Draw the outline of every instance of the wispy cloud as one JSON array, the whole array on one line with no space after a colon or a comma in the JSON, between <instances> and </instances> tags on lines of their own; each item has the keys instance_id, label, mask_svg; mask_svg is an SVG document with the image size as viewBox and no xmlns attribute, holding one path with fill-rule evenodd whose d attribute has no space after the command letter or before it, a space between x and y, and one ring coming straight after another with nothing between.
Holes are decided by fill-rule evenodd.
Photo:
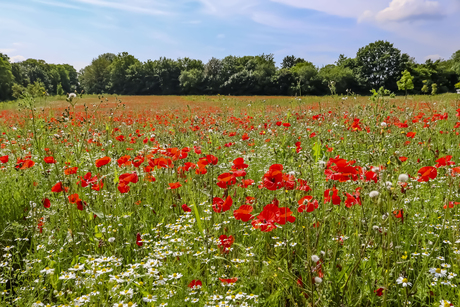
<instances>
[{"instance_id":1,"label":"wispy cloud","mask_svg":"<svg viewBox=\"0 0 460 307\"><path fill-rule=\"evenodd\" d=\"M38 3L50 6L65 8L77 10L83 10L85 9L79 6L73 5L67 3L50 1L36 0L32 0L32 2Z\"/></svg>"},{"instance_id":2,"label":"wispy cloud","mask_svg":"<svg viewBox=\"0 0 460 307\"><path fill-rule=\"evenodd\" d=\"M157 9L150 7L138 5L132 1L125 1L120 2L112 1L112 2L100 0L73 0L75 1L101 7L110 8L130 12L156 16L161 15L169 15L172 13L167 11Z\"/></svg>"}]
</instances>

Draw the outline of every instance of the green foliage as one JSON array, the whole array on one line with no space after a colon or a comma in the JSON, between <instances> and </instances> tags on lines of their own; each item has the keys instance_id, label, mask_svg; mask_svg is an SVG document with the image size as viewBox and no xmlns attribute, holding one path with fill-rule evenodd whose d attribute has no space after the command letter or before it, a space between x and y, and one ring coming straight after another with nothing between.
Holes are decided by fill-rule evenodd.
<instances>
[{"instance_id":1,"label":"green foliage","mask_svg":"<svg viewBox=\"0 0 460 307\"><path fill-rule=\"evenodd\" d=\"M110 71L109 67L116 56L110 53L106 53L101 55L97 58L93 60L91 64L80 71L79 80L85 92L91 94L95 93L96 94L104 93L108 92L108 86L110 79Z\"/></svg>"},{"instance_id":2,"label":"green foliage","mask_svg":"<svg viewBox=\"0 0 460 307\"><path fill-rule=\"evenodd\" d=\"M346 93L346 90L352 87L356 84L356 80L353 73L352 69L344 66L330 64L325 66L319 70L319 76L322 80L323 84L326 84L329 88L332 94L342 94Z\"/></svg>"},{"instance_id":3,"label":"green foliage","mask_svg":"<svg viewBox=\"0 0 460 307\"><path fill-rule=\"evenodd\" d=\"M15 83L14 84L12 88L12 97L16 98L14 99L18 99L22 98L26 90L22 85Z\"/></svg>"},{"instance_id":4,"label":"green foliage","mask_svg":"<svg viewBox=\"0 0 460 307\"><path fill-rule=\"evenodd\" d=\"M12 91L12 87L14 83L14 77L12 73L12 68L10 63L9 62L9 57L1 53L0 54L0 101L9 99L11 97Z\"/></svg>"},{"instance_id":5,"label":"green foliage","mask_svg":"<svg viewBox=\"0 0 460 307\"><path fill-rule=\"evenodd\" d=\"M438 90L438 87L436 83L433 83L431 86L432 90L431 91L431 95L436 95Z\"/></svg>"},{"instance_id":6,"label":"green foliage","mask_svg":"<svg viewBox=\"0 0 460 307\"><path fill-rule=\"evenodd\" d=\"M412 77L409 71L406 70L402 72L402 77L397 82L398 89L401 90L406 91L414 89L414 86L413 81L414 77Z\"/></svg>"},{"instance_id":7,"label":"green foliage","mask_svg":"<svg viewBox=\"0 0 460 307\"><path fill-rule=\"evenodd\" d=\"M60 82L57 86L57 95L61 96L65 94L64 90L61 83Z\"/></svg>"},{"instance_id":8,"label":"green foliage","mask_svg":"<svg viewBox=\"0 0 460 307\"><path fill-rule=\"evenodd\" d=\"M408 54L402 54L400 50L396 48L390 43L386 41L377 41L362 48L360 48L356 56L356 72L358 75L362 86L374 88L383 86L391 90L396 90L396 80L397 78L405 68L409 60Z\"/></svg>"},{"instance_id":9,"label":"green foliage","mask_svg":"<svg viewBox=\"0 0 460 307\"><path fill-rule=\"evenodd\" d=\"M42 97L46 95L46 91L45 84L39 79L32 84L29 84L27 87L25 92L34 98Z\"/></svg>"},{"instance_id":10,"label":"green foliage","mask_svg":"<svg viewBox=\"0 0 460 307\"><path fill-rule=\"evenodd\" d=\"M255 56L228 56L222 59L212 58L205 64L200 60L185 57L176 60L164 57L154 60L140 61L126 52L117 55L110 53L100 55L78 73L73 67L67 64L48 64L42 60L29 59L23 62L10 64L5 55L0 68L5 72L0 75L4 80L1 84L0 100L20 96L24 89L39 80L50 95L83 91L90 94L114 93L128 95L177 95L181 94L270 95L310 95L345 94L349 93L366 94L373 88L383 87L393 92L398 90L405 91L411 90L416 94L430 92L433 83L437 85L436 93L452 92L460 76L460 50L452 55L451 59L434 61L430 60L420 64L386 41L377 41L359 49L355 58L347 57L341 54L335 63L319 68L302 58L298 58L293 55L286 56L277 68L272 54L263 54ZM13 91L14 83L18 84ZM11 72L14 78L11 82Z\"/></svg>"},{"instance_id":11,"label":"green foliage","mask_svg":"<svg viewBox=\"0 0 460 307\"><path fill-rule=\"evenodd\" d=\"M460 89L460 82L459 82L455 84L455 88Z\"/></svg>"}]
</instances>

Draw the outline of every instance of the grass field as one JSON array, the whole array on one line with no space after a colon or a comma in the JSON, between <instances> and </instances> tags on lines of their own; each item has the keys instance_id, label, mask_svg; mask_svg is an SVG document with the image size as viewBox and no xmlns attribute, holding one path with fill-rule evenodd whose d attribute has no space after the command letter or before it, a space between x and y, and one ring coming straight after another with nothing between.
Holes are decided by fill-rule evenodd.
<instances>
[{"instance_id":1,"label":"grass field","mask_svg":"<svg viewBox=\"0 0 460 307\"><path fill-rule=\"evenodd\" d=\"M56 97L3 104L0 110L1 145L0 154L1 185L0 247L3 251L0 261L0 302L5 306L459 306L460 242L459 214L460 194L460 101L457 94L403 98L367 97L108 96L84 96L70 103Z\"/></svg>"}]
</instances>

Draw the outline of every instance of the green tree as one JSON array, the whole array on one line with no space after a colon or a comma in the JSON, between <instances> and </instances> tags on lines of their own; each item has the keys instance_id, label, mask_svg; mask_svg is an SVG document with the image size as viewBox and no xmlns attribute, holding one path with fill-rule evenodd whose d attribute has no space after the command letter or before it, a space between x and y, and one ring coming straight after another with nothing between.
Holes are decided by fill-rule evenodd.
<instances>
[{"instance_id":1,"label":"green tree","mask_svg":"<svg viewBox=\"0 0 460 307\"><path fill-rule=\"evenodd\" d=\"M423 85L421 89L421 91L425 94L427 94L429 91L428 80L423 80Z\"/></svg>"},{"instance_id":2,"label":"green tree","mask_svg":"<svg viewBox=\"0 0 460 307\"><path fill-rule=\"evenodd\" d=\"M451 69L460 77L460 50L458 50L452 55L450 61L451 65Z\"/></svg>"},{"instance_id":3,"label":"green tree","mask_svg":"<svg viewBox=\"0 0 460 307\"><path fill-rule=\"evenodd\" d=\"M111 53L105 53L92 60L92 63L81 70L79 76L79 80L82 87L85 92L91 94L107 93L110 80L110 66L116 56ZM71 74L69 72L69 78L71 78Z\"/></svg>"},{"instance_id":4,"label":"green tree","mask_svg":"<svg viewBox=\"0 0 460 307\"><path fill-rule=\"evenodd\" d=\"M203 81L203 70L198 69L196 68L192 68L194 69L187 70L183 70L180 75L179 78L181 88L183 93L186 94L199 94L201 91L201 85Z\"/></svg>"},{"instance_id":5,"label":"green tree","mask_svg":"<svg viewBox=\"0 0 460 307\"><path fill-rule=\"evenodd\" d=\"M290 69L291 68L297 64L307 62L302 58L298 58L293 55L289 56L287 56L283 58L281 65L281 69L282 68Z\"/></svg>"},{"instance_id":6,"label":"green tree","mask_svg":"<svg viewBox=\"0 0 460 307\"><path fill-rule=\"evenodd\" d=\"M407 69L402 72L402 77L397 81L397 85L399 90L405 91L405 100L407 100L407 94L408 90L410 90L414 89L413 78L414 80L414 78Z\"/></svg>"},{"instance_id":7,"label":"green tree","mask_svg":"<svg viewBox=\"0 0 460 307\"><path fill-rule=\"evenodd\" d=\"M219 90L222 83L222 78L221 74L223 67L221 60L213 57L204 65L204 70L203 74L204 74L205 93L210 94L215 94L219 93Z\"/></svg>"},{"instance_id":8,"label":"green tree","mask_svg":"<svg viewBox=\"0 0 460 307\"><path fill-rule=\"evenodd\" d=\"M318 76L318 69L310 62L302 62L304 63L299 63L290 69L295 79L294 83L291 87L291 93L297 94L301 96L306 95L319 94L322 83L320 78Z\"/></svg>"},{"instance_id":9,"label":"green tree","mask_svg":"<svg viewBox=\"0 0 460 307\"><path fill-rule=\"evenodd\" d=\"M432 95L436 95L438 90L438 87L436 83L433 83L431 86L432 90L431 93Z\"/></svg>"},{"instance_id":10,"label":"green tree","mask_svg":"<svg viewBox=\"0 0 460 307\"><path fill-rule=\"evenodd\" d=\"M378 88L382 86L393 91L396 89L396 79L406 67L410 57L406 54L402 54L400 50L396 48L390 43L386 41L376 41L358 50L356 58L356 73L357 73L361 83L364 88Z\"/></svg>"},{"instance_id":11,"label":"green tree","mask_svg":"<svg viewBox=\"0 0 460 307\"><path fill-rule=\"evenodd\" d=\"M110 73L110 81L108 87L110 93L125 94L136 94L136 86L132 82L128 82L128 77L127 73L130 66L138 63L139 61L132 55L126 52L122 52L115 57L109 67Z\"/></svg>"},{"instance_id":12,"label":"green tree","mask_svg":"<svg viewBox=\"0 0 460 307\"><path fill-rule=\"evenodd\" d=\"M345 93L347 89L355 86L356 80L353 73L352 69L348 68L348 67L330 64L321 68L318 75L321 80L323 84L330 88L331 94L338 93L338 94Z\"/></svg>"},{"instance_id":13,"label":"green tree","mask_svg":"<svg viewBox=\"0 0 460 307\"><path fill-rule=\"evenodd\" d=\"M1 53L0 54L0 101L5 100L11 98L13 83L14 85L14 78L11 65L9 61L9 57L8 56Z\"/></svg>"}]
</instances>

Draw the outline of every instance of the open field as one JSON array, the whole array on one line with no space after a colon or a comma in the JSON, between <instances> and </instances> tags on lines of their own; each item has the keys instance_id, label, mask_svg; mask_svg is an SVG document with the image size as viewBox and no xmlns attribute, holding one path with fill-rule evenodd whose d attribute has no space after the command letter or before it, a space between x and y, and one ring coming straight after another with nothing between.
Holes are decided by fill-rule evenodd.
<instances>
[{"instance_id":1,"label":"open field","mask_svg":"<svg viewBox=\"0 0 460 307\"><path fill-rule=\"evenodd\" d=\"M217 96L85 96L71 102L51 97L44 101L24 100L21 106L5 103L0 110L0 180L1 192L0 239L0 306L460 306L460 242L459 213L460 195L460 101L457 94L392 98L385 97L299 97Z\"/></svg>"}]
</instances>

